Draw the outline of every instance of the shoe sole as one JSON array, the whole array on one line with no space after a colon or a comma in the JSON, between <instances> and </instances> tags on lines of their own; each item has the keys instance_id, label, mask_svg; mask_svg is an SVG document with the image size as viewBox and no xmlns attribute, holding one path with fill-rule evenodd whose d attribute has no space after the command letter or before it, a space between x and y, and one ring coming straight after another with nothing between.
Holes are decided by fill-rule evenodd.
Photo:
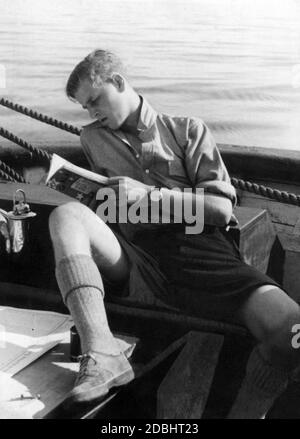
<instances>
[{"instance_id":1,"label":"shoe sole","mask_svg":"<svg viewBox=\"0 0 300 439\"><path fill-rule=\"evenodd\" d=\"M64 405L68 406L74 404L88 403L102 398L106 396L113 387L118 387L127 384L134 379L135 375L132 369L128 369L121 374L102 384L94 387L86 391L80 391L72 390L65 400Z\"/></svg>"}]
</instances>

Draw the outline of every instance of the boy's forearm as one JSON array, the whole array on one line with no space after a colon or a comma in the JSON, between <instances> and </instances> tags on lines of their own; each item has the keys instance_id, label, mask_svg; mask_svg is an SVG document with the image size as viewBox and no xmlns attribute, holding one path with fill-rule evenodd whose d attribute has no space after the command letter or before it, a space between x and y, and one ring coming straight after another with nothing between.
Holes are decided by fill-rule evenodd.
<instances>
[{"instance_id":1,"label":"boy's forearm","mask_svg":"<svg viewBox=\"0 0 300 439\"><path fill-rule=\"evenodd\" d=\"M229 223L232 213L232 204L229 199L219 195L204 193L203 189L197 189L195 194L192 190L186 191L171 190L163 187L160 191L160 196L159 205L162 218L171 218L172 222L180 222L180 217L183 222L191 223L196 220L201 221L206 224L214 225L222 227L227 225Z\"/></svg>"}]
</instances>

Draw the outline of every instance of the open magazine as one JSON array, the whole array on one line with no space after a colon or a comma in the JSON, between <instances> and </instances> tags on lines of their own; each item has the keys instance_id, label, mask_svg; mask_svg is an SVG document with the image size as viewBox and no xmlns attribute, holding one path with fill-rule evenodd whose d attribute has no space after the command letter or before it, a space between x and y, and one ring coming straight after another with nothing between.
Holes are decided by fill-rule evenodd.
<instances>
[{"instance_id":1,"label":"open magazine","mask_svg":"<svg viewBox=\"0 0 300 439\"><path fill-rule=\"evenodd\" d=\"M87 206L93 201L98 190L102 187L106 186L108 179L107 177L101 175L72 164L68 161L56 154L53 154L51 161L50 168L45 183L48 186L56 190L76 199Z\"/></svg>"}]
</instances>

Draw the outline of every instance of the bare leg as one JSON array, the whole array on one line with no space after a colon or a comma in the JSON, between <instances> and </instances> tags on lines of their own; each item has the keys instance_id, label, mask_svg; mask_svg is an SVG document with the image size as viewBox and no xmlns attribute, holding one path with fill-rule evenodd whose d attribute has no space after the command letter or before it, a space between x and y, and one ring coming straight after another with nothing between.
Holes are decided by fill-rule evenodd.
<instances>
[{"instance_id":1,"label":"bare leg","mask_svg":"<svg viewBox=\"0 0 300 439\"><path fill-rule=\"evenodd\" d=\"M79 374L73 390L69 396L68 400L74 402L82 402L100 398L107 393L111 386L124 384L134 377L132 369L111 332L108 324L103 300L104 292L101 274L111 281L118 282L125 282L129 273L129 262L116 237L105 223L87 207L75 202L71 202L59 207L52 212L49 223L51 237L54 249L56 264L56 276L64 300L69 309L80 336L82 351L84 355L82 360Z\"/></svg>"},{"instance_id":2,"label":"bare leg","mask_svg":"<svg viewBox=\"0 0 300 439\"><path fill-rule=\"evenodd\" d=\"M92 255L104 276L111 280L116 281L126 280L129 269L129 263L117 239L109 227L95 214L88 207L76 202L71 202L55 209L51 214L49 223L52 242L54 249L56 264L65 257L75 254L81 254Z\"/></svg>"},{"instance_id":3,"label":"bare leg","mask_svg":"<svg viewBox=\"0 0 300 439\"><path fill-rule=\"evenodd\" d=\"M257 289L250 297L240 311L239 316L241 321L258 341L258 345L251 354L248 362L246 375L236 401L231 410L228 418L261 418L267 413L274 401L286 387L288 377L291 371L299 365L300 351L293 348L292 343L293 334L292 330L293 326L300 323L300 306L295 302L280 289L270 285L266 285Z\"/></svg>"}]
</instances>

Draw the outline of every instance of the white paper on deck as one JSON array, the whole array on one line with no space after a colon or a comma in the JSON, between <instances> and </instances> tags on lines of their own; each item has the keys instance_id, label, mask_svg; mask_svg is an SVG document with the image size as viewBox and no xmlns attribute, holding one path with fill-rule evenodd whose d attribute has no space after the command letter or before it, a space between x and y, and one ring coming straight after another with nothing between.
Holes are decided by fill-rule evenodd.
<instances>
[{"instance_id":1,"label":"white paper on deck","mask_svg":"<svg viewBox=\"0 0 300 439\"><path fill-rule=\"evenodd\" d=\"M67 337L70 329L74 324L72 318L68 315L61 314L54 312L31 310L0 306L0 372L4 373L11 377L24 368ZM130 336L115 334L115 336L121 349L128 358L131 356L138 340L137 338Z\"/></svg>"},{"instance_id":2,"label":"white paper on deck","mask_svg":"<svg viewBox=\"0 0 300 439\"><path fill-rule=\"evenodd\" d=\"M72 326L73 322L70 316L53 312L32 310L0 306L0 372L5 372L8 376L12 376L24 368L64 339Z\"/></svg>"}]
</instances>

